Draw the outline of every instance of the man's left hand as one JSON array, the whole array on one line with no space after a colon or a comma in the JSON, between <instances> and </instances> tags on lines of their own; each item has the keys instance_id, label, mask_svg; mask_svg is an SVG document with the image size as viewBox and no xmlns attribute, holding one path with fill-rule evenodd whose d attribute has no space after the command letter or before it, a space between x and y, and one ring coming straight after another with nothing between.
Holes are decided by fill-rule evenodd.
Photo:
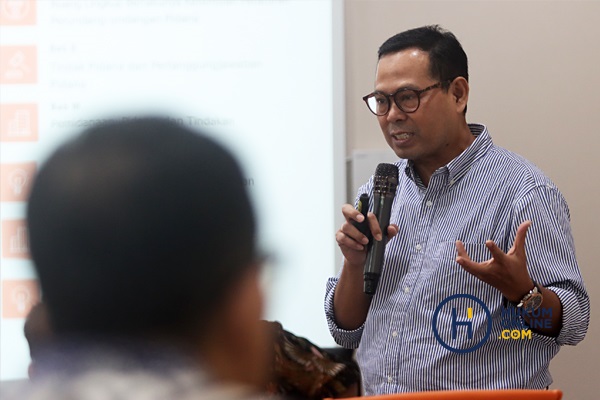
<instances>
[{"instance_id":1,"label":"man's left hand","mask_svg":"<svg viewBox=\"0 0 600 400\"><path fill-rule=\"evenodd\" d=\"M459 264L467 271L481 280L498 289L509 301L518 302L534 285L533 281L529 275L527 268L525 246L525 242L527 231L531 225L531 221L525 221L518 227L514 243L510 250L506 254L491 240L486 241L486 246L490 251L492 258L484 262L480 263L472 261L461 241L456 241L456 246L458 254L456 261Z\"/></svg>"}]
</instances>

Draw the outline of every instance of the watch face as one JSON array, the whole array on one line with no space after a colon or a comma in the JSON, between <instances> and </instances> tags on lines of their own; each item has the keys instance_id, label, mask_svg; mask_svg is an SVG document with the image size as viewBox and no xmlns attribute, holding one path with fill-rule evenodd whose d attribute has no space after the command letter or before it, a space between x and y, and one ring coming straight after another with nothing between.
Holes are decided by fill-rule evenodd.
<instances>
[{"instance_id":1,"label":"watch face","mask_svg":"<svg viewBox=\"0 0 600 400\"><path fill-rule=\"evenodd\" d=\"M524 301L522 306L524 310L528 313L530 313L536 310L541 306L543 299L542 293L536 292L535 293L531 293L529 297L525 300Z\"/></svg>"}]
</instances>

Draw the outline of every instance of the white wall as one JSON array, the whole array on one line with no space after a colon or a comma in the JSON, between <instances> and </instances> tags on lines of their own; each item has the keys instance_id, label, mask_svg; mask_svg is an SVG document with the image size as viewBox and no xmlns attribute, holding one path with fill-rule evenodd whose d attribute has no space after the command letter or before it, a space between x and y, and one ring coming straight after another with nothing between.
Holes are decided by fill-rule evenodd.
<instances>
[{"instance_id":1,"label":"white wall","mask_svg":"<svg viewBox=\"0 0 600 400\"><path fill-rule=\"evenodd\" d=\"M551 387L563 389L566 399L597 399L600 392L597 364L600 353L600 274L597 264L596 250L600 220L600 180L596 174L600 140L598 133L600 107L600 1L421 1L346 0L346 116L348 154L357 149L382 148L386 145L375 119L364 106L361 97L372 91L377 49L385 39L403 30L427 24L439 24L455 33L469 56L471 92L467 116L469 121L485 123L489 128L495 142L526 157L538 165L555 181L569 203L579 263L592 303L591 324L586 339L577 347L564 347L550 365L555 382Z\"/></svg>"}]
</instances>

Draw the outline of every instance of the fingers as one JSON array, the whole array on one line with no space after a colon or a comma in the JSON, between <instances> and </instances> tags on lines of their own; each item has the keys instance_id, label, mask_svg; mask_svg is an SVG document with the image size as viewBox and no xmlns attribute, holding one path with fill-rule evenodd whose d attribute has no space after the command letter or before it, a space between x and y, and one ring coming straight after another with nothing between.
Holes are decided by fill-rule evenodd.
<instances>
[{"instance_id":1,"label":"fingers","mask_svg":"<svg viewBox=\"0 0 600 400\"><path fill-rule=\"evenodd\" d=\"M342 206L342 213L347 221L352 220L354 220L360 223L364 220L364 216L356 209L351 205L350 204L346 204Z\"/></svg>"},{"instance_id":2,"label":"fingers","mask_svg":"<svg viewBox=\"0 0 600 400\"><path fill-rule=\"evenodd\" d=\"M337 240L338 238L338 244L343 238L337 235L340 234L351 240L360 244L365 245L369 243L369 239L362 233L353 225L347 221L342 225L340 229L336 235Z\"/></svg>"},{"instance_id":3,"label":"fingers","mask_svg":"<svg viewBox=\"0 0 600 400\"><path fill-rule=\"evenodd\" d=\"M520 258L525 258L525 251L526 235L528 230L531 225L531 221L524 221L518 228L516 234L514 243L512 247L508 252L509 253L504 253L493 241L489 240L486 242L486 246L491 253L494 259L501 263L505 263L508 256L515 255Z\"/></svg>"},{"instance_id":4,"label":"fingers","mask_svg":"<svg viewBox=\"0 0 600 400\"><path fill-rule=\"evenodd\" d=\"M532 222L528 220L523 222L518 228L516 233L515 240L513 247L515 251L520 255L525 255L525 245L527 232Z\"/></svg>"},{"instance_id":5,"label":"fingers","mask_svg":"<svg viewBox=\"0 0 600 400\"><path fill-rule=\"evenodd\" d=\"M353 250L360 251L364 250L366 244L368 244L369 240L366 236L359 231L356 227L352 225L351 221L363 222L364 216L350 204L345 204L342 208L342 213L345 217L346 221L336 233L336 241L340 247L346 247Z\"/></svg>"},{"instance_id":6,"label":"fingers","mask_svg":"<svg viewBox=\"0 0 600 400\"><path fill-rule=\"evenodd\" d=\"M370 229L374 239L381 242L383 235L376 216L371 212L370 211L367 215L367 219L369 226Z\"/></svg>"},{"instance_id":7,"label":"fingers","mask_svg":"<svg viewBox=\"0 0 600 400\"><path fill-rule=\"evenodd\" d=\"M365 247L361 245L367 245L369 242L369 238L359 231L352 223L354 221L363 222L364 216L350 204L345 204L342 208L342 212L346 220L340 229L336 234L336 240L340 246L343 245L356 250L360 250L355 244L357 243L361 244L360 249ZM383 239L383 233L375 214L370 211L367 215L367 223L372 235L375 240L380 241ZM389 224L387 230L387 237L390 239L397 235L399 231L398 225L394 224ZM356 243L353 244L347 240L348 238Z\"/></svg>"},{"instance_id":8,"label":"fingers","mask_svg":"<svg viewBox=\"0 0 600 400\"><path fill-rule=\"evenodd\" d=\"M364 216L350 204L345 204L342 208L342 212L347 222L343 224L340 230L345 234L356 241L366 245L370 240L349 222L352 221L363 222ZM367 215L367 222L370 230L375 240L382 241L382 232L376 216L371 211Z\"/></svg>"},{"instance_id":9,"label":"fingers","mask_svg":"<svg viewBox=\"0 0 600 400\"><path fill-rule=\"evenodd\" d=\"M508 255L502 251L503 250L499 248L494 241L490 240L488 240L485 244L488 249L492 255L492 258L500 263L504 263Z\"/></svg>"},{"instance_id":10,"label":"fingers","mask_svg":"<svg viewBox=\"0 0 600 400\"><path fill-rule=\"evenodd\" d=\"M394 224L390 224L387 229L388 240L389 239L390 239L397 235L399 233L399 229L398 225Z\"/></svg>"},{"instance_id":11,"label":"fingers","mask_svg":"<svg viewBox=\"0 0 600 400\"><path fill-rule=\"evenodd\" d=\"M481 270L485 268L484 264L472 261L463 244L462 241L456 241L456 245L457 253L456 262L468 272L475 276L480 277Z\"/></svg>"},{"instance_id":12,"label":"fingers","mask_svg":"<svg viewBox=\"0 0 600 400\"><path fill-rule=\"evenodd\" d=\"M456 245L457 253L456 262L462 266L468 268L472 263L470 257L466 251L466 250L462 241L456 241Z\"/></svg>"},{"instance_id":13,"label":"fingers","mask_svg":"<svg viewBox=\"0 0 600 400\"><path fill-rule=\"evenodd\" d=\"M365 250L365 246L354 239L340 229L336 233L336 241L340 247L345 247L352 250L361 251ZM361 234L363 237L365 236Z\"/></svg>"}]
</instances>

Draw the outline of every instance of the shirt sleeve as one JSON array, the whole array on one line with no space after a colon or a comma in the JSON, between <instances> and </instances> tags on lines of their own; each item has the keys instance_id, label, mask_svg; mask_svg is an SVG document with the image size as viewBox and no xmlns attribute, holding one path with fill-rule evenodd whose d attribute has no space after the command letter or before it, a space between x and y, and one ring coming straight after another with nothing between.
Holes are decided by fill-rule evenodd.
<instances>
[{"instance_id":1,"label":"shirt sleeve","mask_svg":"<svg viewBox=\"0 0 600 400\"><path fill-rule=\"evenodd\" d=\"M558 345L574 345L580 342L584 338L588 328L590 315L590 304L588 295L577 263L574 244L570 224L570 217L568 207L563 196L551 182L533 188L515 203L516 219L513 223L515 232L518 225L527 220L532 222L526 238L526 245L527 265L532 279L557 294L562 306L562 328L555 340Z\"/></svg>"},{"instance_id":2,"label":"shirt sleeve","mask_svg":"<svg viewBox=\"0 0 600 400\"><path fill-rule=\"evenodd\" d=\"M345 348L358 348L362 335L364 324L354 330L345 330L339 327L336 322L334 313L333 300L335 289L339 279L339 274L338 277L333 277L328 279L326 287L325 302L325 313L330 333L337 344Z\"/></svg>"},{"instance_id":3,"label":"shirt sleeve","mask_svg":"<svg viewBox=\"0 0 600 400\"><path fill-rule=\"evenodd\" d=\"M331 335L337 344L345 348L358 348L364 328L364 323L359 328L349 331L341 328L336 324L334 309L334 302L333 302L335 290L341 273L341 268L336 277L329 278L326 285L325 302L325 312L326 318ZM370 208L372 211L373 197L372 191L373 185L373 177L371 177L368 182L359 188L358 195L356 196L354 206L357 207L360 196L363 193L368 193L370 196Z\"/></svg>"}]
</instances>

